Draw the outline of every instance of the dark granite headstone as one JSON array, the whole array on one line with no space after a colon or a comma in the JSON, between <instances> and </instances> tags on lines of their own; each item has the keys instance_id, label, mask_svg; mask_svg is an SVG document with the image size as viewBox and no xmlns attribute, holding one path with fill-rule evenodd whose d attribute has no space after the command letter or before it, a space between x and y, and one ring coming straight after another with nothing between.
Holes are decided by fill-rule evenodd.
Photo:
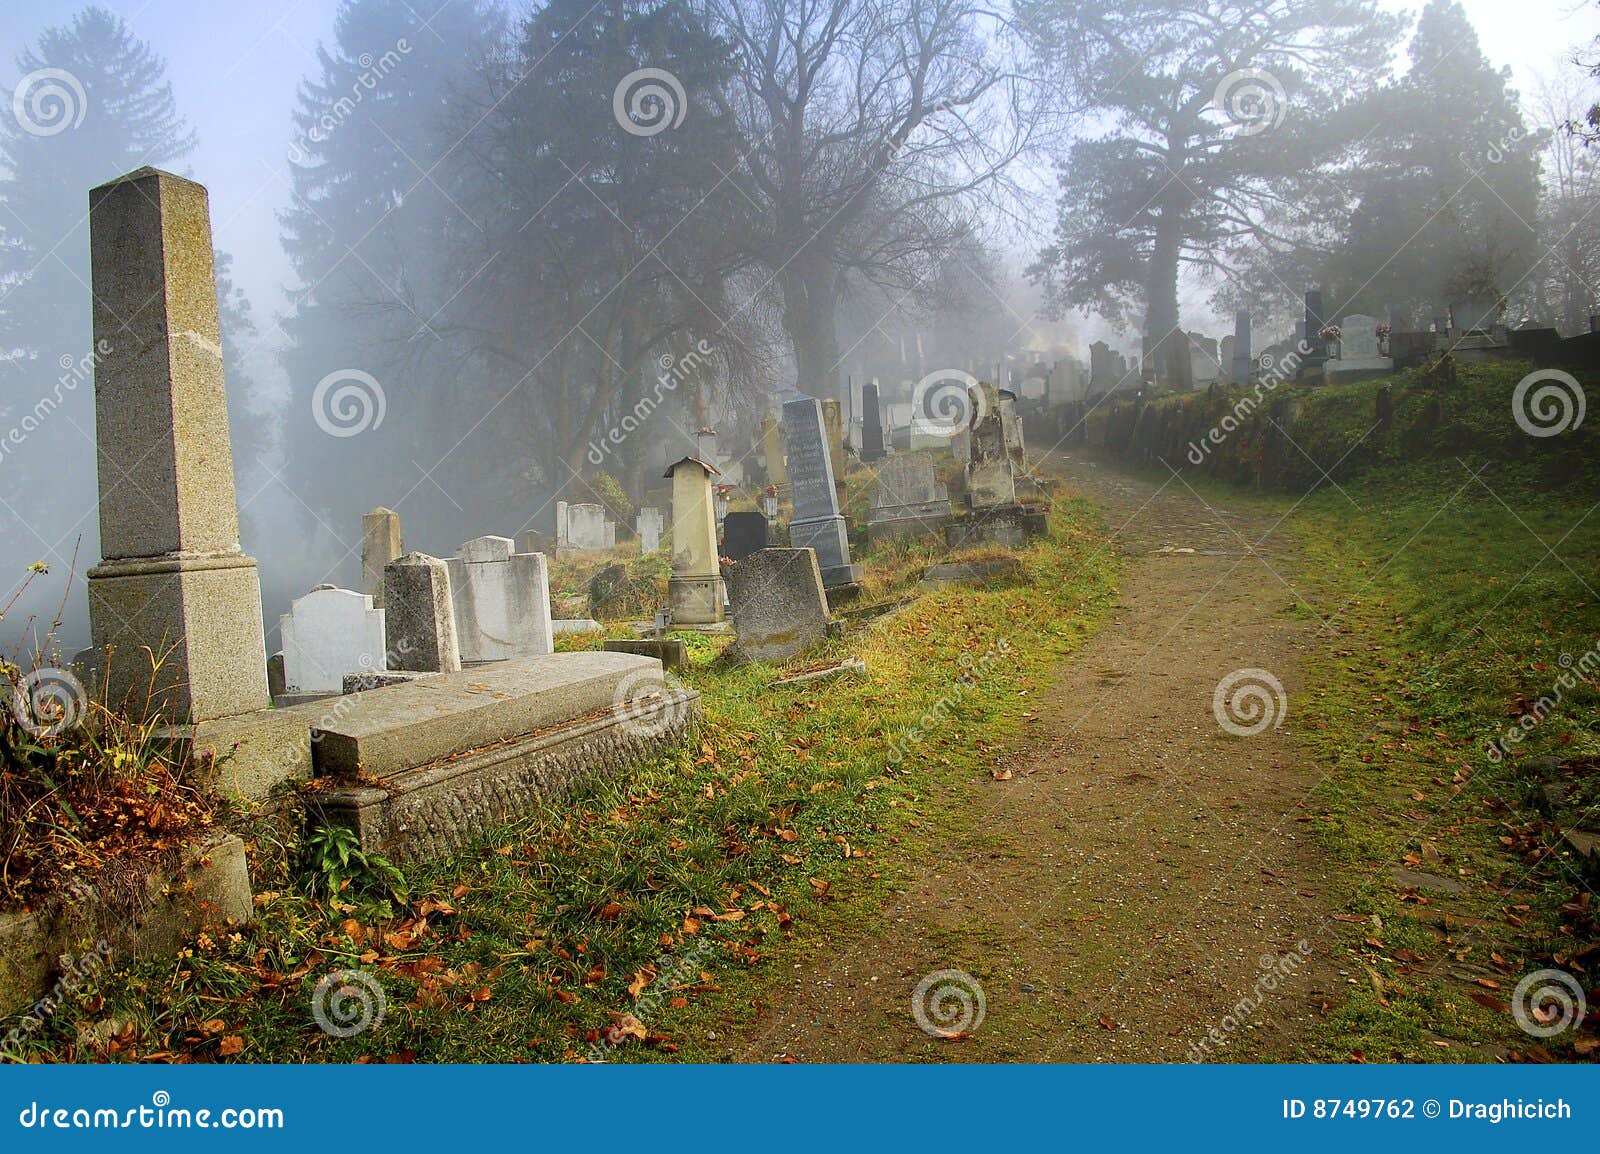
<instances>
[{"instance_id":1,"label":"dark granite headstone","mask_svg":"<svg viewBox=\"0 0 1600 1154\"><path fill-rule=\"evenodd\" d=\"M727 513L723 525L723 556L738 561L768 546L768 520L762 513L751 511L737 511Z\"/></svg>"},{"instance_id":2,"label":"dark granite headstone","mask_svg":"<svg viewBox=\"0 0 1600 1154\"><path fill-rule=\"evenodd\" d=\"M879 460L886 456L879 389L875 382L868 382L863 386L862 399L863 404L862 447L861 457L864 462L871 462Z\"/></svg>"},{"instance_id":3,"label":"dark granite headstone","mask_svg":"<svg viewBox=\"0 0 1600 1154\"><path fill-rule=\"evenodd\" d=\"M1236 314L1231 379L1236 384L1249 384L1252 367L1252 328L1250 312L1240 309Z\"/></svg>"},{"instance_id":4,"label":"dark granite headstone","mask_svg":"<svg viewBox=\"0 0 1600 1154\"><path fill-rule=\"evenodd\" d=\"M790 546L815 549L824 584L830 587L859 581L860 569L851 563L845 520L840 514L821 405L815 398L806 397L784 403L783 420L793 517L789 526Z\"/></svg>"}]
</instances>

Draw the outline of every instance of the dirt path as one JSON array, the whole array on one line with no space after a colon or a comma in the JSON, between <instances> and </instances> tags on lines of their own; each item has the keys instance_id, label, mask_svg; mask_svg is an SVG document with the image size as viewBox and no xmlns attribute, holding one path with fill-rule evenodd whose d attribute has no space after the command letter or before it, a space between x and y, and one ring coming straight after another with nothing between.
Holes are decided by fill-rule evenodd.
<instances>
[{"instance_id":1,"label":"dirt path","mask_svg":"<svg viewBox=\"0 0 1600 1154\"><path fill-rule=\"evenodd\" d=\"M1317 773L1292 744L1300 653L1310 642L1310 627L1285 612L1297 599L1288 585L1290 540L1261 512L1205 505L1177 479L1164 487L1062 456L1048 466L1099 502L1128 567L1112 622L1062 666L1006 782L973 781L969 799L980 809L972 833L930 859L880 920L830 942L792 978L737 1051L744 1060L861 1061L1185 1061L1213 1027L1232 1041L1218 1053L1245 1052L1260 1059L1292 1058L1304 1027L1345 981L1327 950L1324 870L1297 817ZM982 986L987 1016L956 1042L929 1037L912 1016L913 991L925 974L948 969L968 973ZM1213 692L1226 674L1246 668L1270 670L1288 693L1286 722L1254 736L1229 736L1213 714ZM960 1000L946 1000L947 1027L962 1025ZM1242 999L1260 1002L1232 1019Z\"/></svg>"}]
</instances>

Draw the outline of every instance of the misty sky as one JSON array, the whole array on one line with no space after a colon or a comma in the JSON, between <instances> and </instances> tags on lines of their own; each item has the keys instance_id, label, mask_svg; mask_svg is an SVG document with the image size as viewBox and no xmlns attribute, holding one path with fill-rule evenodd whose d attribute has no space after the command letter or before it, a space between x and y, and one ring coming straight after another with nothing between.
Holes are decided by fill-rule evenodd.
<instances>
[{"instance_id":1,"label":"misty sky","mask_svg":"<svg viewBox=\"0 0 1600 1154\"><path fill-rule=\"evenodd\" d=\"M196 3L191 0L101 0L166 58L179 109L199 132L199 146L188 163L189 173L210 188L216 244L235 255L234 278L251 300L263 339L250 367L261 384L270 386L279 375L268 351L276 343L272 326L286 305L282 289L292 276L278 243L277 213L289 200L287 155L291 141L290 114L299 80L317 71L316 43L331 39L336 0L255 0L251 3ZM1562 66L1576 48L1600 36L1600 6L1589 0L1463 0L1491 60L1511 67L1525 92L1536 75ZM83 5L75 0L10 0L0 38L0 81L9 89L17 79L14 56L45 27L67 22ZM1389 3L1396 10L1416 11L1417 4Z\"/></svg>"}]
</instances>

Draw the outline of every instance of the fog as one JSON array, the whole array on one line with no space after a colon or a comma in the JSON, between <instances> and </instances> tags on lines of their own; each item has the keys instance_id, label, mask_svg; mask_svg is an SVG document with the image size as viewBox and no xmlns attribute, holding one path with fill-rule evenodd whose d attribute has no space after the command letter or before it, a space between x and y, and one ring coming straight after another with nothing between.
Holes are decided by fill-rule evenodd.
<instances>
[{"instance_id":1,"label":"fog","mask_svg":"<svg viewBox=\"0 0 1600 1154\"><path fill-rule=\"evenodd\" d=\"M1306 288L1324 289L1330 318L1356 312L1423 329L1454 300L1496 298L1508 323L1580 332L1600 307L1600 175L1584 139L1600 7L1570 2L1277 3L892 0L888 2L502 5L452 0L198 6L147 4L28 3L5 20L0 128L0 472L1 652L89 644L83 573L99 556L87 191L147 163L192 177L210 188L242 545L259 560L269 649L290 599L323 582L360 587L360 514L378 505L400 512L406 547L445 556L476 535L552 530L556 500L608 502L623 524L639 505L665 505L660 472L711 427L730 482L760 490L759 423L784 394L836 397L859 419L861 385L878 380L887 404L911 405L928 375L957 369L1022 390L1031 381L1087 389L1092 341L1123 352L1148 389L1192 389L1189 333L1220 339L1248 309L1261 347L1293 338ZM765 53L776 22L786 49Z\"/></svg>"}]
</instances>

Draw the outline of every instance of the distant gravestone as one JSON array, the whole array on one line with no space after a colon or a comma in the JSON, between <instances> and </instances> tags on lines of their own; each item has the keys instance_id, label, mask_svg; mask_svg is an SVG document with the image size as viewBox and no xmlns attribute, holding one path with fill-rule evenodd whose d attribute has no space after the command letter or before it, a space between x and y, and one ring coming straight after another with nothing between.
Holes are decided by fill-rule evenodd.
<instances>
[{"instance_id":1,"label":"distant gravestone","mask_svg":"<svg viewBox=\"0 0 1600 1154\"><path fill-rule=\"evenodd\" d=\"M770 416L762 418L762 436L768 484L781 487L788 484L787 470L785 463L782 427L779 420Z\"/></svg>"},{"instance_id":2,"label":"distant gravestone","mask_svg":"<svg viewBox=\"0 0 1600 1154\"><path fill-rule=\"evenodd\" d=\"M580 550L602 551L608 548L604 506L596 503L574 503L566 506L567 542L572 548Z\"/></svg>"},{"instance_id":3,"label":"distant gravestone","mask_svg":"<svg viewBox=\"0 0 1600 1154\"><path fill-rule=\"evenodd\" d=\"M1021 476L1027 472L1026 458L1022 420L1017 410L1017 396L1009 389L998 389L1000 415L1007 454L1011 462L1014 476Z\"/></svg>"},{"instance_id":4,"label":"distant gravestone","mask_svg":"<svg viewBox=\"0 0 1600 1154\"><path fill-rule=\"evenodd\" d=\"M656 552L660 547L664 521L660 509L653 507L642 507L638 511L636 519L636 529L641 553L647 554Z\"/></svg>"},{"instance_id":5,"label":"distant gravestone","mask_svg":"<svg viewBox=\"0 0 1600 1154\"><path fill-rule=\"evenodd\" d=\"M1240 309L1236 314L1232 353L1231 374L1233 382L1237 384L1248 384L1253 366L1252 339L1252 328L1250 312Z\"/></svg>"},{"instance_id":6,"label":"distant gravestone","mask_svg":"<svg viewBox=\"0 0 1600 1154\"><path fill-rule=\"evenodd\" d=\"M324 584L292 602L289 612L281 616L279 622L283 648L284 692L291 694L342 693L345 674L386 670L385 611L373 607L371 596Z\"/></svg>"},{"instance_id":7,"label":"distant gravestone","mask_svg":"<svg viewBox=\"0 0 1600 1154\"><path fill-rule=\"evenodd\" d=\"M363 567L362 593L372 598L375 607L381 607L384 567L401 555L400 515L386 508L377 507L362 516L363 537L362 563Z\"/></svg>"},{"instance_id":8,"label":"distant gravestone","mask_svg":"<svg viewBox=\"0 0 1600 1154\"><path fill-rule=\"evenodd\" d=\"M846 465L844 449L844 437L842 407L839 401L834 398L821 401L821 408L832 473L835 480L843 476Z\"/></svg>"},{"instance_id":9,"label":"distant gravestone","mask_svg":"<svg viewBox=\"0 0 1600 1154\"><path fill-rule=\"evenodd\" d=\"M879 467L869 518L869 540L874 542L897 536L938 532L950 516L951 508L945 486L937 481L932 457L923 453L898 454Z\"/></svg>"},{"instance_id":10,"label":"distant gravestone","mask_svg":"<svg viewBox=\"0 0 1600 1154\"><path fill-rule=\"evenodd\" d=\"M1323 296L1319 290L1310 290L1305 293L1305 327L1304 338L1313 351L1305 359L1305 364L1310 367L1320 367L1327 359L1326 343L1320 335L1326 324L1323 311Z\"/></svg>"},{"instance_id":11,"label":"distant gravestone","mask_svg":"<svg viewBox=\"0 0 1600 1154\"><path fill-rule=\"evenodd\" d=\"M808 548L768 548L754 553L728 567L728 588L736 639L734 647L735 661L781 662L826 638L829 616L825 591L815 552Z\"/></svg>"},{"instance_id":12,"label":"distant gravestone","mask_svg":"<svg viewBox=\"0 0 1600 1154\"><path fill-rule=\"evenodd\" d=\"M676 624L714 624L724 620L724 588L719 561L711 479L717 473L714 467L696 457L686 457L670 466L665 475L672 481L672 568L669 580L669 598L672 621Z\"/></svg>"},{"instance_id":13,"label":"distant gravestone","mask_svg":"<svg viewBox=\"0 0 1600 1154\"><path fill-rule=\"evenodd\" d=\"M1330 375L1357 373L1386 372L1393 369L1393 359L1380 355L1380 345L1377 333L1378 322L1374 317L1357 314L1344 317L1339 324L1338 357L1327 362L1326 369Z\"/></svg>"},{"instance_id":14,"label":"distant gravestone","mask_svg":"<svg viewBox=\"0 0 1600 1154\"><path fill-rule=\"evenodd\" d=\"M569 503L565 501L556 501L556 532L555 537L557 550L571 547L569 534L568 519Z\"/></svg>"},{"instance_id":15,"label":"distant gravestone","mask_svg":"<svg viewBox=\"0 0 1600 1154\"><path fill-rule=\"evenodd\" d=\"M541 553L517 553L512 538L485 536L466 541L448 562L452 599L460 657L463 662L478 662L547 655L553 652L546 559Z\"/></svg>"},{"instance_id":16,"label":"distant gravestone","mask_svg":"<svg viewBox=\"0 0 1600 1154\"><path fill-rule=\"evenodd\" d=\"M823 583L829 587L852 584L860 579L860 568L851 563L845 520L839 513L838 499L821 404L815 398L802 398L784 403L784 426L793 513L789 528L791 546L815 549Z\"/></svg>"},{"instance_id":17,"label":"distant gravestone","mask_svg":"<svg viewBox=\"0 0 1600 1154\"><path fill-rule=\"evenodd\" d=\"M881 405L878 384L874 381L864 384L862 392L863 415L862 420L862 446L861 459L865 462L875 462L883 459L886 453Z\"/></svg>"},{"instance_id":18,"label":"distant gravestone","mask_svg":"<svg viewBox=\"0 0 1600 1154\"><path fill-rule=\"evenodd\" d=\"M1013 465L1007 442L1002 414L1002 401L993 385L982 383L971 391L974 395L969 431L969 457L966 467L966 481L968 500L972 508L982 508L1016 504L1016 489Z\"/></svg>"},{"instance_id":19,"label":"distant gravestone","mask_svg":"<svg viewBox=\"0 0 1600 1154\"><path fill-rule=\"evenodd\" d=\"M761 512L741 511L727 513L723 523L723 543L722 556L740 561L751 554L767 547L769 526L767 518Z\"/></svg>"},{"instance_id":20,"label":"distant gravestone","mask_svg":"<svg viewBox=\"0 0 1600 1154\"><path fill-rule=\"evenodd\" d=\"M388 650L392 667L419 672L452 672L461 670L461 663L448 565L444 560L421 553L410 553L392 562L385 569L385 620Z\"/></svg>"}]
</instances>

